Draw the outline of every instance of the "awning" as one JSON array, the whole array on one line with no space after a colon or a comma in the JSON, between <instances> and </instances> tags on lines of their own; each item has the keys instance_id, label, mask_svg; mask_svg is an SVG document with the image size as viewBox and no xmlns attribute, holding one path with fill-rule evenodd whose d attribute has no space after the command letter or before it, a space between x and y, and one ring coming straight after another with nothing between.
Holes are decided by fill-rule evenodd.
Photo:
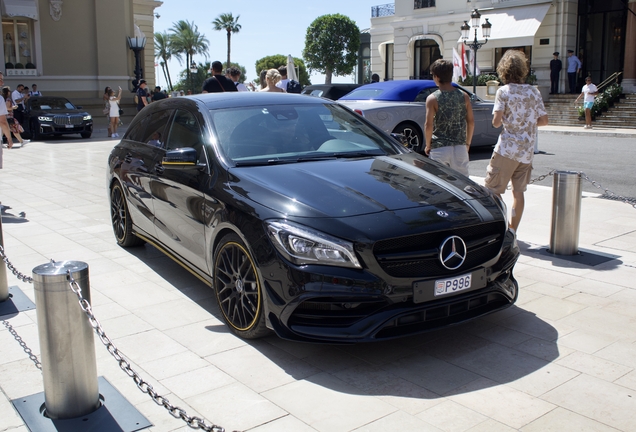
<instances>
[{"instance_id":1,"label":"awning","mask_svg":"<svg viewBox=\"0 0 636 432\"><path fill-rule=\"evenodd\" d=\"M387 41L383 42L378 45L378 49L380 57L382 63L386 63L386 50L385 52L386 45L391 44L395 43L394 42L392 39L391 41Z\"/></svg>"},{"instance_id":2,"label":"awning","mask_svg":"<svg viewBox=\"0 0 636 432\"><path fill-rule=\"evenodd\" d=\"M482 13L480 23L484 24L486 17L492 25L491 36L484 48L518 47L523 46L530 46L534 45L534 37L539 27L552 3L543 4L492 10ZM481 33L481 28L477 30L478 41L483 41ZM474 37L474 29L471 29L471 36L468 41L469 43ZM458 42L463 43L461 37Z\"/></svg>"},{"instance_id":3,"label":"awning","mask_svg":"<svg viewBox=\"0 0 636 432\"><path fill-rule=\"evenodd\" d=\"M38 13L37 0L2 0L2 16L13 18L18 17L24 17L36 20L38 19Z\"/></svg>"}]
</instances>

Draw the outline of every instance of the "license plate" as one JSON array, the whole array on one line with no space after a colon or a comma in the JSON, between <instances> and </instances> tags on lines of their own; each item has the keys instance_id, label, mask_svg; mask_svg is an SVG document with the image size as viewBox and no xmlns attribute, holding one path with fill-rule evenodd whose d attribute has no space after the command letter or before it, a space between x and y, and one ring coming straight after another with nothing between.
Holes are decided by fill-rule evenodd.
<instances>
[{"instance_id":1,"label":"license plate","mask_svg":"<svg viewBox=\"0 0 636 432\"><path fill-rule=\"evenodd\" d=\"M67 125L69 124L65 125L65 128L72 128L75 126L73 125Z\"/></svg>"},{"instance_id":2,"label":"license plate","mask_svg":"<svg viewBox=\"0 0 636 432\"><path fill-rule=\"evenodd\" d=\"M471 288L472 274L466 274L459 276L435 281L435 287L434 296L441 296L458 292L464 290Z\"/></svg>"}]
</instances>

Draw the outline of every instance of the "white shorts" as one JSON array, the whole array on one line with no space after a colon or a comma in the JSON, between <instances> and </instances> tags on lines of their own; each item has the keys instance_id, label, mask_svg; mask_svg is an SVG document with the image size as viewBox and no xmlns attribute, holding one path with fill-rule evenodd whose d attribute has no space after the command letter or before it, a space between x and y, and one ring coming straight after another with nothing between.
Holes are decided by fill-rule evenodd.
<instances>
[{"instance_id":1,"label":"white shorts","mask_svg":"<svg viewBox=\"0 0 636 432\"><path fill-rule=\"evenodd\" d=\"M466 145L454 145L452 146L448 146L431 149L429 155L430 159L437 161L457 171L466 176L469 176L468 165L469 162L468 149Z\"/></svg>"}]
</instances>

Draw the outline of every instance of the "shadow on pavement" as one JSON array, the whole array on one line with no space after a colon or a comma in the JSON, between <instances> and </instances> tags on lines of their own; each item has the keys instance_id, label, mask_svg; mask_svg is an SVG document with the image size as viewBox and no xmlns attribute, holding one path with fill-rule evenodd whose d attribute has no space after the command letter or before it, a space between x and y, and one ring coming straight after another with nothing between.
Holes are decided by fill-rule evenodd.
<instances>
[{"instance_id":1,"label":"shadow on pavement","mask_svg":"<svg viewBox=\"0 0 636 432\"><path fill-rule=\"evenodd\" d=\"M559 356L557 330L534 314L515 305L505 310L469 322L414 336L379 342L348 345L312 344L285 341L273 334L263 339L242 341L265 357L257 361L268 363L297 381L304 380L335 391L353 394L401 397L419 400L437 399L449 394L466 393L497 385L520 382L519 387L525 386L523 378L547 366ZM222 320L212 289L153 247L147 246L128 250L163 278L216 318ZM225 325L211 325L207 322L201 324L209 331L211 340L221 335L226 338L229 331ZM206 358L214 364L214 357Z\"/></svg>"}]
</instances>

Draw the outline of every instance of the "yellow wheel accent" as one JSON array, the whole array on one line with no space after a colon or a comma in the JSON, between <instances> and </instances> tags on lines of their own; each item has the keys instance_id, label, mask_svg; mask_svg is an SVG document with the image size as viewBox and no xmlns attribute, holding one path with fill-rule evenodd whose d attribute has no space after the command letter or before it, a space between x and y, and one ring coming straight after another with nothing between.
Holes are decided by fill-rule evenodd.
<instances>
[{"instance_id":1,"label":"yellow wheel accent","mask_svg":"<svg viewBox=\"0 0 636 432\"><path fill-rule=\"evenodd\" d=\"M222 242L215 254L213 283L219 306L228 325L239 333L252 331L261 324L262 306L261 289L255 265L247 249L243 246L235 235L231 235L232 239Z\"/></svg>"}]
</instances>

